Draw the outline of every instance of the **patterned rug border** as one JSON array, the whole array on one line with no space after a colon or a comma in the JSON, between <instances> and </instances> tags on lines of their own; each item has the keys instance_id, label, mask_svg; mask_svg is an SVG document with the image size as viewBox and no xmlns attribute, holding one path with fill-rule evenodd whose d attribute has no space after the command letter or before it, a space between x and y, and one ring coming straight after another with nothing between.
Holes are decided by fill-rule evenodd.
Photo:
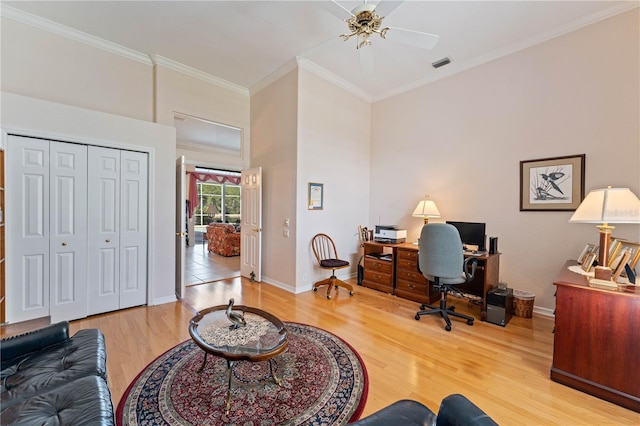
<instances>
[{"instance_id":1,"label":"patterned rug border","mask_svg":"<svg viewBox=\"0 0 640 426\"><path fill-rule=\"evenodd\" d=\"M368 397L368 374L365 363L357 350L349 343L344 339L332 332L314 325L291 321L283 321L285 325L296 325L306 327L312 327L330 335L341 342L351 350L359 362L363 375L363 379L364 383L359 403L348 422L351 423L359 419L363 413ZM192 341L192 339L187 339L171 347L156 357L145 366L135 377L130 383L123 394L118 404L116 411L116 425L122 425L121 419L123 418L125 404L128 397L140 378L150 366L173 350L187 342Z\"/></svg>"}]
</instances>

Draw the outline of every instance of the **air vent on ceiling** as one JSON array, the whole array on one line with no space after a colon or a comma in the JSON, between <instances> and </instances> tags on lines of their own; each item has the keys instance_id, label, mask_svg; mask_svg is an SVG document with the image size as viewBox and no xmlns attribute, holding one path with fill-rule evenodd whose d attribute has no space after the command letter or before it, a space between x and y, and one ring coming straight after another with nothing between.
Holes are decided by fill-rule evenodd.
<instances>
[{"instance_id":1,"label":"air vent on ceiling","mask_svg":"<svg viewBox=\"0 0 640 426\"><path fill-rule=\"evenodd\" d=\"M432 63L432 66L437 69L438 68L448 64L452 62L451 61L450 58L446 57L442 59Z\"/></svg>"}]
</instances>

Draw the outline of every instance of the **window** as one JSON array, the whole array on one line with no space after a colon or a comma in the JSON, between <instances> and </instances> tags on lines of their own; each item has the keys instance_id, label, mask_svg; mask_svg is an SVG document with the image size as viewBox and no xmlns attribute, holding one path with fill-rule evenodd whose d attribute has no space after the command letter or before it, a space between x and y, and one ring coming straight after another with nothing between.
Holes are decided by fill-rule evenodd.
<instances>
[{"instance_id":1,"label":"window","mask_svg":"<svg viewBox=\"0 0 640 426\"><path fill-rule=\"evenodd\" d=\"M236 185L228 183L223 184L207 182L198 182L197 186L199 202L194 214L195 225L207 225L213 222L240 223L240 185Z\"/></svg>"}]
</instances>

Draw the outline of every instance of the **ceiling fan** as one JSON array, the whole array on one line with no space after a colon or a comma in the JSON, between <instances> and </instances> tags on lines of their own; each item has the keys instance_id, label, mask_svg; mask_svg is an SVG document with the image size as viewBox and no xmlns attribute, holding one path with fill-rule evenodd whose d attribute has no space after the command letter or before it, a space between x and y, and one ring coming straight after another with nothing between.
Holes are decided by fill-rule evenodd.
<instances>
[{"instance_id":1,"label":"ceiling fan","mask_svg":"<svg viewBox=\"0 0 640 426\"><path fill-rule=\"evenodd\" d=\"M360 53L361 70L368 74L373 73L373 53L370 47L372 43L371 36L377 34L383 39L388 39L416 47L427 49L433 48L439 39L439 35L419 31L394 27L384 26L383 20L404 1L380 1L376 4L370 3L366 0L350 11L335 0L331 2L340 8L340 13L348 18L344 19L350 32L339 36L345 41L355 37L357 41L356 48Z\"/></svg>"}]
</instances>

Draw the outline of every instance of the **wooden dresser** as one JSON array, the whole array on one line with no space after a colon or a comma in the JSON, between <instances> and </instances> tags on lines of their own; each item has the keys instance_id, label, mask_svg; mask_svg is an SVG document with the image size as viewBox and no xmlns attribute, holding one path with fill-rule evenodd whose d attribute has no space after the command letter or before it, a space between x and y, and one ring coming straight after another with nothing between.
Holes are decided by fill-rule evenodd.
<instances>
[{"instance_id":1,"label":"wooden dresser","mask_svg":"<svg viewBox=\"0 0 640 426\"><path fill-rule=\"evenodd\" d=\"M630 287L616 291L606 290L590 287L585 276L570 271L568 267L577 263L568 260L556 281L556 305L553 361L550 374L552 380L638 412L640 412L640 287Z\"/></svg>"}]
</instances>

